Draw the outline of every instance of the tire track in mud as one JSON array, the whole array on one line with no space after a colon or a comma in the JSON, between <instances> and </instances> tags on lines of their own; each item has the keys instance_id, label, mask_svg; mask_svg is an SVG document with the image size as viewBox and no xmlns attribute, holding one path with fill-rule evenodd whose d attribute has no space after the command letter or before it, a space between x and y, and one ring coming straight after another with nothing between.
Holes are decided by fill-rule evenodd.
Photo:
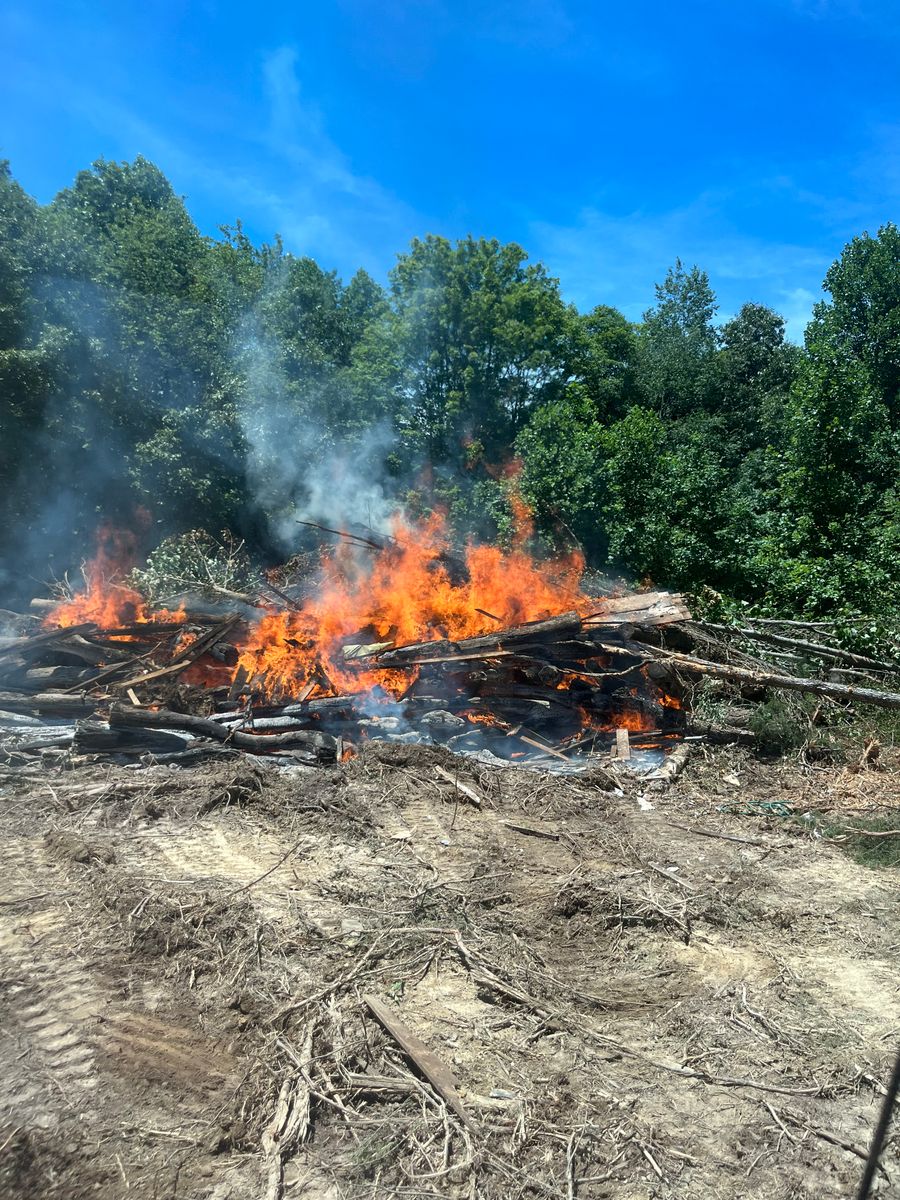
<instances>
[{"instance_id":1,"label":"tire track in mud","mask_svg":"<svg viewBox=\"0 0 900 1200\"><path fill-rule=\"evenodd\" d=\"M2 1022L8 1038L0 1042L0 1124L55 1125L65 1107L80 1107L110 1075L178 1086L179 1090L212 1091L222 1086L234 1070L234 1059L193 1026L191 1021L168 1022L162 1014L138 1010L115 994L114 975L128 972L127 951L122 947L121 957L106 943L102 964L85 963L74 948L80 937L89 937L96 902L51 859L40 839L0 837L0 1004L7 1010Z\"/></svg>"},{"instance_id":2,"label":"tire track in mud","mask_svg":"<svg viewBox=\"0 0 900 1200\"><path fill-rule=\"evenodd\" d=\"M386 865L367 849L336 848L312 835L298 837L296 851L279 863L291 846L291 835L278 838L250 829L246 820L240 825L216 823L214 818L186 826L167 823L133 834L127 843L117 846L118 864L165 886L165 881L220 884L233 889L247 888L247 897L263 917L275 921L302 919L330 935L339 932L348 919L344 905L329 896L331 880L345 872L373 874Z\"/></svg>"},{"instance_id":3,"label":"tire track in mud","mask_svg":"<svg viewBox=\"0 0 900 1200\"><path fill-rule=\"evenodd\" d=\"M93 973L79 958L72 945L75 919L64 901L69 889L64 873L48 859L40 840L3 837L0 841L0 870L4 902L0 909L0 973L8 1009L8 1028L14 1046L0 1095L0 1102L9 1113L38 1104L50 1079L65 1093L69 1089L89 1091L97 1086L96 1055L91 1033L109 1000ZM45 907L36 910L28 905L44 901Z\"/></svg>"}]
</instances>

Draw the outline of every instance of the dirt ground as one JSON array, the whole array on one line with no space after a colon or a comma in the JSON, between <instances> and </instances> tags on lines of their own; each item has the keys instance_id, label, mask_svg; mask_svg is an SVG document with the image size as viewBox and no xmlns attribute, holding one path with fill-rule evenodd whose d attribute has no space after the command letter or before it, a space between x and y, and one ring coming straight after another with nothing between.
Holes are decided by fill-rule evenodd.
<instances>
[{"instance_id":1,"label":"dirt ground","mask_svg":"<svg viewBox=\"0 0 900 1200\"><path fill-rule=\"evenodd\" d=\"M675 787L658 794L624 778L617 793L603 773L572 778L480 766L435 748L375 746L339 768L285 772L246 760L189 769L78 764L33 775L0 770L0 1194L7 1197L338 1200L342 1197L783 1198L853 1196L900 1030L900 871L861 867L837 845L811 834L803 812L880 810L895 803L896 762L861 774L787 761L764 765L737 749L698 750ZM438 1058L436 1090L372 1013L379 1003ZM900 1195L897 1130L879 1182L879 1195ZM457 777L482 803L457 790Z\"/></svg>"}]
</instances>

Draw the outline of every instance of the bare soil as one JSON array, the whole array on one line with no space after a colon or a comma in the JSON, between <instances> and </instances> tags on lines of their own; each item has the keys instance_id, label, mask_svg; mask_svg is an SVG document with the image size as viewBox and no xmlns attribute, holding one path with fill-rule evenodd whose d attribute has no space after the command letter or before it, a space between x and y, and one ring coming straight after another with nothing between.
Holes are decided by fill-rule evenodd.
<instances>
[{"instance_id":1,"label":"bare soil","mask_svg":"<svg viewBox=\"0 0 900 1200\"><path fill-rule=\"evenodd\" d=\"M191 769L73 763L67 770L0 774L0 1196L9 1197L338 1200L342 1197L783 1198L853 1196L900 1030L900 872L860 866L839 845L811 834L803 812L888 811L900 802L892 751L880 769L858 773L786 760L764 765L735 750L698 751L673 789L656 794L625 778L617 795L602 773L574 778L482 766L434 748L374 746L339 768L285 772L246 760ZM466 1117L464 1123L369 1012L365 996L378 998L451 1071ZM885 1156L880 1195L900 1194L900 1158L895 1138ZM480 809L438 767L482 798Z\"/></svg>"}]
</instances>

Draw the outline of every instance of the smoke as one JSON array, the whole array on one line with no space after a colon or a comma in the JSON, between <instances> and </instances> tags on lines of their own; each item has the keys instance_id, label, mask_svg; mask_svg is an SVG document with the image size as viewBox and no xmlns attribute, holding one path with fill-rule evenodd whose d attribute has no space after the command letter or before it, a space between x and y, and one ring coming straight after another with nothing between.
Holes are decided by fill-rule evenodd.
<instances>
[{"instance_id":1,"label":"smoke","mask_svg":"<svg viewBox=\"0 0 900 1200\"><path fill-rule=\"evenodd\" d=\"M255 319L246 322L236 354L236 364L246 380L246 393L238 415L246 450L245 477L249 502L263 518L279 551L286 556L295 551L304 539L303 520L343 529L355 523L386 534L401 507L397 493L397 479L390 476L385 463L397 447L397 431L384 416L363 428L348 383L339 370L290 372L285 368L283 347L273 338L262 333Z\"/></svg>"}]
</instances>

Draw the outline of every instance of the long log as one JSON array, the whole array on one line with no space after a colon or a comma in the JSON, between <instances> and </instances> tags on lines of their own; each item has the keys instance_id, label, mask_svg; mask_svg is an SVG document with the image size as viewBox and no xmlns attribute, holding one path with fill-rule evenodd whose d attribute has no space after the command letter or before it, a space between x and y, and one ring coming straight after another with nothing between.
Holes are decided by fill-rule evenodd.
<instances>
[{"instance_id":1,"label":"long log","mask_svg":"<svg viewBox=\"0 0 900 1200\"><path fill-rule=\"evenodd\" d=\"M656 655L665 655L664 660L673 666L693 673L726 679L732 682L748 683L763 687L790 690L853 702L888 708L900 708L900 693L839 684L831 681L817 680L757 671L726 664L716 663L684 655L657 650Z\"/></svg>"},{"instance_id":2,"label":"long log","mask_svg":"<svg viewBox=\"0 0 900 1200\"><path fill-rule=\"evenodd\" d=\"M439 662L482 652L501 651L511 646L520 646L533 642L539 643L562 638L568 638L582 630L582 621L577 612L572 611L543 621L531 622L492 633L455 641L444 640L411 644L378 654L374 659L374 666L393 666L412 665L418 661L430 661Z\"/></svg>"},{"instance_id":3,"label":"long log","mask_svg":"<svg viewBox=\"0 0 900 1200\"><path fill-rule=\"evenodd\" d=\"M109 725L118 728L179 729L232 745L237 749L264 754L280 748L299 747L313 749L322 761L334 761L336 757L336 739L320 731L300 730L284 734L256 735L242 731L230 730L214 720L162 709L154 710L115 703L110 708Z\"/></svg>"},{"instance_id":4,"label":"long log","mask_svg":"<svg viewBox=\"0 0 900 1200\"><path fill-rule=\"evenodd\" d=\"M900 663L876 659L850 652L842 649L762 631L741 627L704 623L703 628L751 639L764 643L802 651L812 655L836 662L843 662L856 667L874 669L880 671L900 671Z\"/></svg>"},{"instance_id":5,"label":"long log","mask_svg":"<svg viewBox=\"0 0 900 1200\"><path fill-rule=\"evenodd\" d=\"M80 697L61 693L44 693L28 694L5 692L0 692L0 710L37 715L56 716L87 716L95 712L100 701L84 699Z\"/></svg>"}]
</instances>

